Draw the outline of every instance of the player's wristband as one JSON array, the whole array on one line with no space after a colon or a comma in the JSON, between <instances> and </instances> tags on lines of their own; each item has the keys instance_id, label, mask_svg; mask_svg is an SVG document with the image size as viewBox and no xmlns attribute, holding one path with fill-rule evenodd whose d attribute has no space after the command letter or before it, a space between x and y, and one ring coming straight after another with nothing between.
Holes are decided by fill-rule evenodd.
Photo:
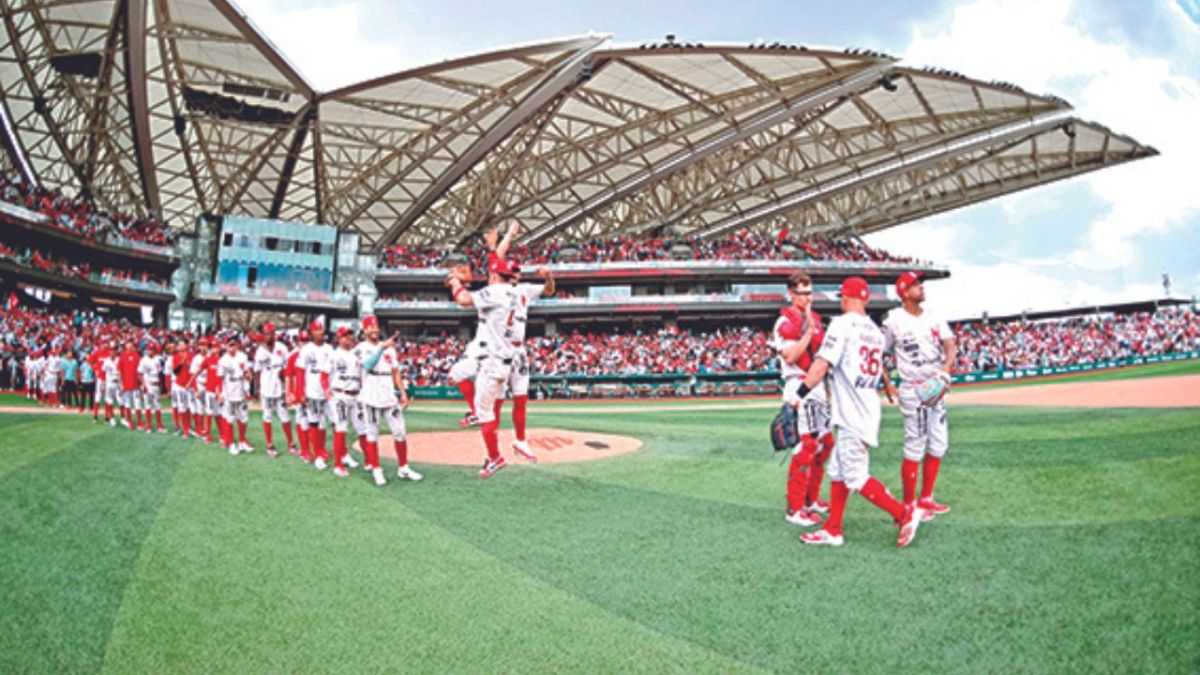
<instances>
[{"instance_id":1,"label":"player's wristband","mask_svg":"<svg viewBox=\"0 0 1200 675\"><path fill-rule=\"evenodd\" d=\"M801 399L805 398L812 390L806 384L802 382L797 393Z\"/></svg>"},{"instance_id":2,"label":"player's wristband","mask_svg":"<svg viewBox=\"0 0 1200 675\"><path fill-rule=\"evenodd\" d=\"M467 292L465 288L460 285L457 289L454 290L453 295L454 300L457 302L459 298L459 294L462 293Z\"/></svg>"}]
</instances>

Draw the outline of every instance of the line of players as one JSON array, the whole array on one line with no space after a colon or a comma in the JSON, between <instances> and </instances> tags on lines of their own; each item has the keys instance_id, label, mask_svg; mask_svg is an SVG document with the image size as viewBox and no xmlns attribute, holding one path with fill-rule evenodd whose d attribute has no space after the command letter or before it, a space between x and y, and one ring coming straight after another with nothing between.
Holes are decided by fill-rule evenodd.
<instances>
[{"instance_id":1,"label":"line of players","mask_svg":"<svg viewBox=\"0 0 1200 675\"><path fill-rule=\"evenodd\" d=\"M255 376L262 407L266 453L272 457L280 455L273 442L273 424L278 419L290 453L324 471L332 458L326 444L328 426L333 428L332 459L334 475L345 478L358 463L349 452L347 433L353 425L366 468L380 487L387 483L379 458L379 435L384 424L393 436L399 479L418 481L423 476L409 465L404 410L410 405L394 340L381 341L378 321L370 315L361 322L365 339L358 343L353 329L338 328L336 348L326 342L323 324L314 321L290 347L281 340L272 324L263 325L262 338L250 359L242 349L242 336L200 337L193 345L182 339L169 346L165 353L152 341L142 355L131 339L117 352L115 340L109 340L86 359L96 373L93 421L98 422L102 404L105 423L138 431L168 433L162 422L161 383L167 380L176 434L213 443L212 426L217 426L219 443L233 456L254 451L246 436L249 408L249 383Z\"/></svg>"},{"instance_id":2,"label":"line of players","mask_svg":"<svg viewBox=\"0 0 1200 675\"><path fill-rule=\"evenodd\" d=\"M948 325L922 310L925 295L920 273L906 272L897 279L895 289L903 305L887 314L881 330L865 312L870 298L868 283L860 277L848 277L841 286L842 313L823 330L820 317L812 309L812 281L805 273L794 274L788 281L789 306L782 309L772 333L784 384L784 400L798 408L798 430L802 441L793 451L788 471L786 521L806 528L824 522L822 528L800 535L806 544L840 546L845 542L841 524L849 493L856 492L892 516L900 531L897 545L905 548L914 538L919 524L951 510L932 498L941 462L948 446L947 417L944 396L956 354L955 338ZM869 452L878 445L881 410L879 388L893 404L898 399L905 430L904 457L901 468L902 500L898 500L869 471ZM943 395L927 403L916 392L931 377L941 380ZM898 389L887 375L884 359L893 354L901 382ZM821 481L827 471L830 481L830 502L818 500ZM921 490L917 492L918 473L922 473Z\"/></svg>"}]
</instances>

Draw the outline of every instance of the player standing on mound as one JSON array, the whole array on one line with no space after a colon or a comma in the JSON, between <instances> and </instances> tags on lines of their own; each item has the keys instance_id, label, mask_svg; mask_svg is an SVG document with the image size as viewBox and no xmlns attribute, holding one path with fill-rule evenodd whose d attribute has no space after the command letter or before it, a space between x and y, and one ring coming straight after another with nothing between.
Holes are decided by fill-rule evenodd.
<instances>
[{"instance_id":1,"label":"player standing on mound","mask_svg":"<svg viewBox=\"0 0 1200 675\"><path fill-rule=\"evenodd\" d=\"M373 316L366 316L361 323L367 339L356 348L362 364L363 384L359 399L363 430L361 440L366 464L378 486L387 484L380 462L378 442L381 421L386 421L393 438L397 462L397 478L419 482L424 477L408 465L406 428L403 413L410 403L400 369L399 359L392 339L380 343L379 321Z\"/></svg>"},{"instance_id":2,"label":"player standing on mound","mask_svg":"<svg viewBox=\"0 0 1200 675\"><path fill-rule=\"evenodd\" d=\"M263 340L256 348L253 360L253 368L259 375L259 396L262 407L262 421L267 454L273 458L279 454L273 443L273 418L277 416L287 441L289 452L296 455L281 374L288 357L288 349L276 340L275 325L267 321L263 327Z\"/></svg>"},{"instance_id":3,"label":"player standing on mound","mask_svg":"<svg viewBox=\"0 0 1200 675\"><path fill-rule=\"evenodd\" d=\"M477 423L475 404L475 383L482 361L487 354L485 339L478 329L475 336L466 347L461 357L451 368L448 374L448 383L459 389L469 407L469 411L460 422L460 426L471 426ZM492 228L485 234L485 240L488 250L486 265L490 268L494 261L505 259L513 241L520 228L519 222L514 222L509 228L502 240L498 241L498 230ZM458 266L453 272L465 287L471 282L470 266Z\"/></svg>"},{"instance_id":4,"label":"player standing on mound","mask_svg":"<svg viewBox=\"0 0 1200 675\"><path fill-rule=\"evenodd\" d=\"M834 441L830 424L831 414L826 384L815 388L805 400L797 420L797 430L801 439L800 445L794 449L789 467L786 494L786 521L803 527L821 523L821 513L827 513L829 508L818 500L825 464L832 450ZM825 338L820 316L812 310L813 291L811 278L801 271L789 277L787 290L792 303L782 310L773 330L774 345L780 357L780 372L784 382L784 401L794 398Z\"/></svg>"},{"instance_id":5,"label":"player standing on mound","mask_svg":"<svg viewBox=\"0 0 1200 675\"><path fill-rule=\"evenodd\" d=\"M843 545L842 522L849 492L858 492L871 503L889 513L900 527L897 547L907 547L913 539L921 519L920 509L911 504L902 504L894 498L883 484L869 475L869 448L877 446L881 412L878 390L882 373L882 355L885 339L881 331L867 315L865 309L869 300L869 287L862 277L849 277L841 285L841 304L844 313L831 321L822 346L797 393L799 406L815 387L829 376L833 425L837 432L828 470L831 483L830 515L823 528L800 536L808 544L839 546Z\"/></svg>"},{"instance_id":6,"label":"player standing on mound","mask_svg":"<svg viewBox=\"0 0 1200 675\"><path fill-rule=\"evenodd\" d=\"M933 316L921 307L925 299L921 274L907 271L894 284L903 307L891 310L883 322L885 352L894 351L901 382L898 393L899 408L904 418L905 442L901 472L903 499L906 504L915 501L918 469L922 469L922 484L917 506L923 510L925 520L950 511L949 507L934 501L933 496L941 461L948 447L947 411L944 397L950 383L950 375L957 352L955 336L946 322ZM884 378L890 401L897 396L896 388L889 378ZM923 401L922 394L930 398Z\"/></svg>"}]
</instances>

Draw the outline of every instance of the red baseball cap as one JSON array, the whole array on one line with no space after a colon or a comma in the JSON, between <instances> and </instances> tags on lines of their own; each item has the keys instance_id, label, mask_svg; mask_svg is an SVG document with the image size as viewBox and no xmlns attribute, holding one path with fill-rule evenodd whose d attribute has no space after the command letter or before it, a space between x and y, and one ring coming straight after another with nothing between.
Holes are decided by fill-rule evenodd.
<instances>
[{"instance_id":1,"label":"red baseball cap","mask_svg":"<svg viewBox=\"0 0 1200 675\"><path fill-rule=\"evenodd\" d=\"M903 297L904 293L914 284L922 281L925 275L921 272L913 271L909 271L900 275L895 284L895 288L898 296Z\"/></svg>"},{"instance_id":2,"label":"red baseball cap","mask_svg":"<svg viewBox=\"0 0 1200 675\"><path fill-rule=\"evenodd\" d=\"M300 341L309 341L309 336L308 331L302 329L298 333L296 338Z\"/></svg>"},{"instance_id":3,"label":"red baseball cap","mask_svg":"<svg viewBox=\"0 0 1200 675\"><path fill-rule=\"evenodd\" d=\"M337 338L340 339L345 336L352 335L353 333L352 329L346 326L343 326L337 329Z\"/></svg>"},{"instance_id":4,"label":"red baseball cap","mask_svg":"<svg viewBox=\"0 0 1200 675\"><path fill-rule=\"evenodd\" d=\"M276 326L271 322L266 322L263 326L263 331L268 334L274 334Z\"/></svg>"},{"instance_id":5,"label":"red baseball cap","mask_svg":"<svg viewBox=\"0 0 1200 675\"><path fill-rule=\"evenodd\" d=\"M310 324L309 328L310 332L324 332L324 326L321 321L317 320L313 320Z\"/></svg>"},{"instance_id":6,"label":"red baseball cap","mask_svg":"<svg viewBox=\"0 0 1200 675\"><path fill-rule=\"evenodd\" d=\"M841 298L854 298L864 300L869 300L870 295L869 286L864 278L856 276L845 278L841 285Z\"/></svg>"},{"instance_id":7,"label":"red baseball cap","mask_svg":"<svg viewBox=\"0 0 1200 675\"><path fill-rule=\"evenodd\" d=\"M367 330L371 329L378 328L378 318L372 315L370 315L363 318L362 322L362 326L363 330Z\"/></svg>"},{"instance_id":8,"label":"red baseball cap","mask_svg":"<svg viewBox=\"0 0 1200 675\"><path fill-rule=\"evenodd\" d=\"M497 257L490 261L489 266L489 272L496 273L501 275L510 277L519 275L520 271L520 266L516 261Z\"/></svg>"}]
</instances>

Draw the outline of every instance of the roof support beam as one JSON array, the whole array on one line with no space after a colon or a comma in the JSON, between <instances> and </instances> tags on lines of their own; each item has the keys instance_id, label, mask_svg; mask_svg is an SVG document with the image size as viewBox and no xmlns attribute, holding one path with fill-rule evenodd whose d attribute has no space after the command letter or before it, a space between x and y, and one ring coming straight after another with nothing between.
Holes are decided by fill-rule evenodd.
<instances>
[{"instance_id":1,"label":"roof support beam","mask_svg":"<svg viewBox=\"0 0 1200 675\"><path fill-rule=\"evenodd\" d=\"M307 137L311 123L311 111L315 110L315 104L311 102L305 109L305 116L301 118L300 124L296 130L283 164L268 217L272 219L278 218L297 162Z\"/></svg>"},{"instance_id":2,"label":"roof support beam","mask_svg":"<svg viewBox=\"0 0 1200 675\"><path fill-rule=\"evenodd\" d=\"M29 185L38 185L38 179L25 155L19 139L11 124L7 107L7 101L0 95L0 139L14 167L18 169L24 182Z\"/></svg>"},{"instance_id":3,"label":"roof support beam","mask_svg":"<svg viewBox=\"0 0 1200 675\"><path fill-rule=\"evenodd\" d=\"M381 237L377 246L389 244L412 225L415 221L464 175L522 124L526 122L545 106L555 100L561 92L580 80L587 68L592 54L607 38L595 38L586 46L581 48L546 78L516 106L488 129L459 159L446 168L413 202L397 222L390 226Z\"/></svg>"},{"instance_id":4,"label":"roof support beam","mask_svg":"<svg viewBox=\"0 0 1200 675\"><path fill-rule=\"evenodd\" d=\"M567 227L612 203L641 190L651 183L665 178L765 130L833 102L843 96L848 96L870 87L895 66L892 61L874 63L853 74L804 95L785 105L776 106L748 120L743 124L712 136L688 150L682 151L646 169L623 180L613 188L596 194L582 203L540 226L524 239L527 243L537 241L560 229Z\"/></svg>"},{"instance_id":5,"label":"roof support beam","mask_svg":"<svg viewBox=\"0 0 1200 675\"><path fill-rule=\"evenodd\" d=\"M960 154L972 152L1016 139L1029 137L1062 123L1067 113L1060 111L1025 120L975 132L953 139L938 141L907 154L881 161L821 185L797 191L775 202L769 202L736 215L724 218L698 232L700 237L711 237L735 228L752 225L795 209L806 204L853 190L906 171L931 165Z\"/></svg>"},{"instance_id":6,"label":"roof support beam","mask_svg":"<svg viewBox=\"0 0 1200 675\"><path fill-rule=\"evenodd\" d=\"M161 202L158 188L150 126L146 66L146 32L148 7L145 0L125 0L125 73L127 94L138 167L144 202L148 208L161 213Z\"/></svg>"}]
</instances>

